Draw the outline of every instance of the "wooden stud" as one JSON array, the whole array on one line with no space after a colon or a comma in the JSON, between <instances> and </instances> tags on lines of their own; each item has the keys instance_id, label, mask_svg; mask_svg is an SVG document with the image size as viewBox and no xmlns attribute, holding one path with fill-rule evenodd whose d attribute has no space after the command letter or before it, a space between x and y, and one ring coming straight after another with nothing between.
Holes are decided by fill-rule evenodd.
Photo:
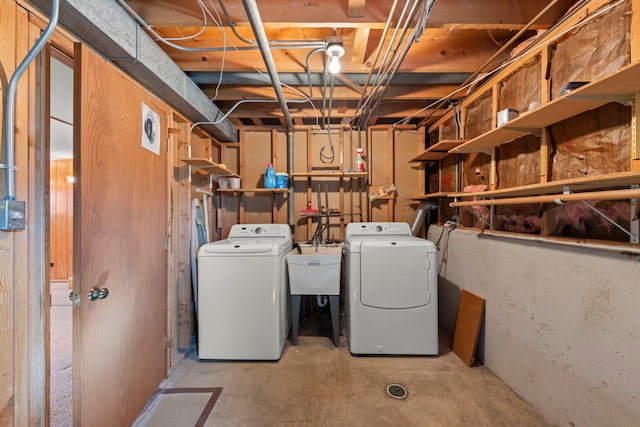
<instances>
[{"instance_id":1,"label":"wooden stud","mask_svg":"<svg viewBox=\"0 0 640 427\"><path fill-rule=\"evenodd\" d=\"M240 158L239 163L240 169L239 173L243 180L246 178L246 165L245 161L246 153L246 134L245 130L241 129L239 133L240 150L239 157ZM246 220L244 201L245 202L244 196L241 193L239 197L239 223L244 224Z\"/></svg>"},{"instance_id":2,"label":"wooden stud","mask_svg":"<svg viewBox=\"0 0 640 427\"><path fill-rule=\"evenodd\" d=\"M393 128L389 128L387 131L387 160L388 164L387 175L387 183L393 182L394 178L394 159L395 137L395 133ZM390 198L392 199L387 200L387 221L392 222L394 221L394 212L395 198Z\"/></svg>"},{"instance_id":3,"label":"wooden stud","mask_svg":"<svg viewBox=\"0 0 640 427\"><path fill-rule=\"evenodd\" d=\"M544 183L548 181L548 162L549 154L551 150L551 145L547 128L543 128L541 133L540 144L539 168L540 172L540 183Z\"/></svg>"},{"instance_id":4,"label":"wooden stud","mask_svg":"<svg viewBox=\"0 0 640 427\"><path fill-rule=\"evenodd\" d=\"M640 60L640 0L631 0L631 5L632 13L631 18L630 33L631 31L630 38L631 41L630 46L631 50L630 55L630 59L631 63L635 62ZM638 98L636 94L636 101Z\"/></svg>"},{"instance_id":5,"label":"wooden stud","mask_svg":"<svg viewBox=\"0 0 640 427\"><path fill-rule=\"evenodd\" d=\"M636 93L634 96L634 102L632 106L631 129L631 165L630 169L633 171L640 171L640 130L637 128L640 124L640 108L638 108L638 102L640 99L640 93Z\"/></svg>"}]
</instances>

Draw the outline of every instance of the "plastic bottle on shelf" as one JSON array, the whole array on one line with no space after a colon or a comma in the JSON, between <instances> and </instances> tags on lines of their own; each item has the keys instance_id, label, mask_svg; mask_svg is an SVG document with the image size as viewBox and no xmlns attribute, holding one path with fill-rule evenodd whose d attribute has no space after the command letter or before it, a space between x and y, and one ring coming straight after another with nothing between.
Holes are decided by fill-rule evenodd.
<instances>
[{"instance_id":1,"label":"plastic bottle on shelf","mask_svg":"<svg viewBox=\"0 0 640 427\"><path fill-rule=\"evenodd\" d=\"M267 188L276 188L276 182L275 171L273 166L272 163L269 163L266 169L264 177L264 187Z\"/></svg>"},{"instance_id":2,"label":"plastic bottle on shelf","mask_svg":"<svg viewBox=\"0 0 640 427\"><path fill-rule=\"evenodd\" d=\"M363 172L365 171L365 167L363 158L364 150L363 148L357 148L356 151L357 155L356 159L355 170L357 172Z\"/></svg>"}]
</instances>

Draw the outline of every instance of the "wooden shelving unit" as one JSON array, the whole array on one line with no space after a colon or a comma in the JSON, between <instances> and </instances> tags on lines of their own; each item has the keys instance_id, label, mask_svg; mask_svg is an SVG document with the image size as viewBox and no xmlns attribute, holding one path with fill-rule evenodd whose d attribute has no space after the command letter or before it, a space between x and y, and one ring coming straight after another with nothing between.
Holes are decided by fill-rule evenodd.
<instances>
[{"instance_id":1,"label":"wooden shelving unit","mask_svg":"<svg viewBox=\"0 0 640 427\"><path fill-rule=\"evenodd\" d=\"M321 172L297 172L291 173L291 178L301 178L299 177L308 178L323 178L321 177L330 178L341 178L345 177L350 178L361 178L367 176L367 172L353 172L331 171L325 171Z\"/></svg>"},{"instance_id":2,"label":"wooden shelving unit","mask_svg":"<svg viewBox=\"0 0 640 427\"><path fill-rule=\"evenodd\" d=\"M497 190L471 193L467 192L462 192L446 193L447 197L455 198L466 197L501 198L521 197L562 193L566 191L571 192L580 192L597 190L606 188L621 187L628 187L632 185L640 185L640 171L633 171L631 172L623 172L611 174L569 179Z\"/></svg>"},{"instance_id":3,"label":"wooden shelving unit","mask_svg":"<svg viewBox=\"0 0 640 427\"><path fill-rule=\"evenodd\" d=\"M180 160L186 163L192 167L203 171L207 173L213 174L218 176L239 177L239 175L226 168L221 165L211 161L210 159L204 158L181 158Z\"/></svg>"},{"instance_id":4,"label":"wooden shelving unit","mask_svg":"<svg viewBox=\"0 0 640 427\"><path fill-rule=\"evenodd\" d=\"M624 67L617 71L572 91L531 111L525 112L500 127L483 134L451 150L452 153L488 152L488 150L527 134L540 134L541 129L582 113L599 107L611 102L617 102L630 105L634 94L640 91L640 60Z\"/></svg>"},{"instance_id":5,"label":"wooden shelving unit","mask_svg":"<svg viewBox=\"0 0 640 427\"><path fill-rule=\"evenodd\" d=\"M409 161L412 162L432 162L440 160L447 156L452 154L448 152L466 142L466 140L442 140L431 146Z\"/></svg>"},{"instance_id":6,"label":"wooden shelving unit","mask_svg":"<svg viewBox=\"0 0 640 427\"><path fill-rule=\"evenodd\" d=\"M423 201L428 200L439 199L449 197L449 194L445 192L434 192L436 193L432 193L416 196L411 198L411 200L416 200ZM469 195L471 193L465 193L465 195Z\"/></svg>"},{"instance_id":7,"label":"wooden shelving unit","mask_svg":"<svg viewBox=\"0 0 640 427\"><path fill-rule=\"evenodd\" d=\"M227 188L225 189L217 189L218 192L223 193L246 193L267 194L289 194L289 188L241 188L237 189Z\"/></svg>"}]
</instances>

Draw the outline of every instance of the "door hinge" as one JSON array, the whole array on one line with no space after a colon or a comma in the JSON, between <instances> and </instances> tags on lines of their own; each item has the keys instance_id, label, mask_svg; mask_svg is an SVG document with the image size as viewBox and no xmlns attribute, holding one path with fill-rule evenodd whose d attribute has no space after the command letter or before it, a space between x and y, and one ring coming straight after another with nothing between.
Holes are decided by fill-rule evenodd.
<instances>
[{"instance_id":1,"label":"door hinge","mask_svg":"<svg viewBox=\"0 0 640 427\"><path fill-rule=\"evenodd\" d=\"M171 341L169 337L167 336L165 336L165 349L170 349L171 345Z\"/></svg>"},{"instance_id":2,"label":"door hinge","mask_svg":"<svg viewBox=\"0 0 640 427\"><path fill-rule=\"evenodd\" d=\"M71 300L74 307L80 307L80 303L81 297L80 299L80 294L75 294L72 290L69 295L69 299Z\"/></svg>"}]
</instances>

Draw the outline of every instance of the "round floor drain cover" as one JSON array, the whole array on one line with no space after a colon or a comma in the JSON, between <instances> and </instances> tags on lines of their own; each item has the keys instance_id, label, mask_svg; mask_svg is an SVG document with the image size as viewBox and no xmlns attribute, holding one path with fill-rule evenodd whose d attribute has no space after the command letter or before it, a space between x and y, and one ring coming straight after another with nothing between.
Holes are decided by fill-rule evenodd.
<instances>
[{"instance_id":1,"label":"round floor drain cover","mask_svg":"<svg viewBox=\"0 0 640 427\"><path fill-rule=\"evenodd\" d=\"M407 396L407 392L405 388L401 385L397 384L391 384L387 386L387 392L390 397L397 399L403 399Z\"/></svg>"}]
</instances>

